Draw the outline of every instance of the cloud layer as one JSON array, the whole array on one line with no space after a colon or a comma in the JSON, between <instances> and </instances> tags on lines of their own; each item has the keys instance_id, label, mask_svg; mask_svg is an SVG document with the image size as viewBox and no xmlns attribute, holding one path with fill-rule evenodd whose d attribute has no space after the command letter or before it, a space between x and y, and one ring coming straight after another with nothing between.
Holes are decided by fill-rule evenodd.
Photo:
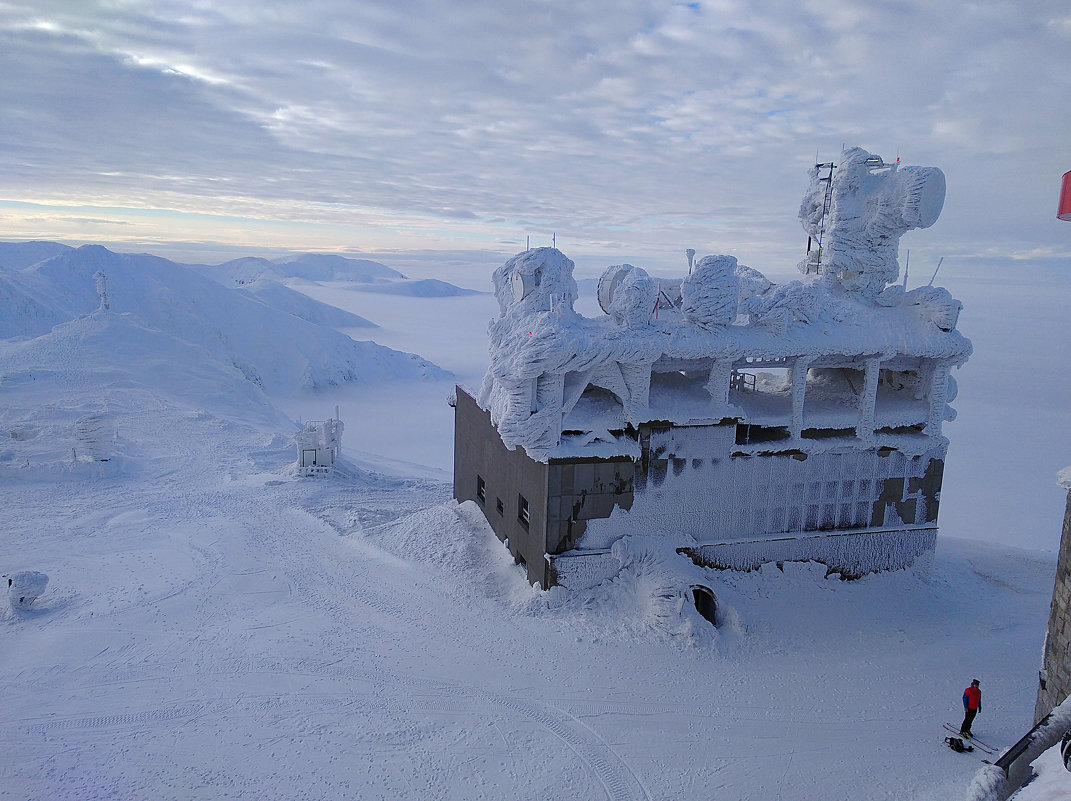
<instances>
[{"instance_id":1,"label":"cloud layer","mask_svg":"<svg viewBox=\"0 0 1071 801\"><path fill-rule=\"evenodd\" d=\"M659 257L687 246L738 253L744 262L793 261L804 238L794 215L814 156L835 160L843 143L945 170L950 185L944 218L917 243L941 253L1068 255L1069 231L1054 219L1060 175L1071 167L1066 135L1071 128L1071 12L1063 2L961 4L948 2L641 2L355 3L327 0L265 8L263 3L15 1L0 5L0 237L207 239L232 244L300 248L481 248L515 251L526 235L557 238L566 251Z\"/></svg>"}]
</instances>

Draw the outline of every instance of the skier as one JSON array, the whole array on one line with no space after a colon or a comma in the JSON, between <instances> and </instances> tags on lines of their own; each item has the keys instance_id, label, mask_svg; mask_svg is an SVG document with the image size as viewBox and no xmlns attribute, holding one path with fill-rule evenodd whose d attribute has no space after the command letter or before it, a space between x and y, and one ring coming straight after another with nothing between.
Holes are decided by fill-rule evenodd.
<instances>
[{"instance_id":1,"label":"skier","mask_svg":"<svg viewBox=\"0 0 1071 801\"><path fill-rule=\"evenodd\" d=\"M978 679L974 679L969 687L965 689L962 698L965 713L963 722L960 728L960 734L965 737L972 737L971 728L974 719L981 710L981 692L979 688L980 682Z\"/></svg>"}]
</instances>

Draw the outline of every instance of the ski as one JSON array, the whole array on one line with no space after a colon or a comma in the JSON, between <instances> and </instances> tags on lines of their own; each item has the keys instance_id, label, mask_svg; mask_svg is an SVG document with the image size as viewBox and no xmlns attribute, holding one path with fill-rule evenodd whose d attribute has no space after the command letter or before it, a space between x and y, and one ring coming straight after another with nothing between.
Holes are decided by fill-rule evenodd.
<instances>
[{"instance_id":1,"label":"ski","mask_svg":"<svg viewBox=\"0 0 1071 801\"><path fill-rule=\"evenodd\" d=\"M987 754L992 755L996 753L997 749L979 740L973 736L968 737L961 734L958 727L948 723L942 724L946 730L963 739L965 743L972 745Z\"/></svg>"}]
</instances>

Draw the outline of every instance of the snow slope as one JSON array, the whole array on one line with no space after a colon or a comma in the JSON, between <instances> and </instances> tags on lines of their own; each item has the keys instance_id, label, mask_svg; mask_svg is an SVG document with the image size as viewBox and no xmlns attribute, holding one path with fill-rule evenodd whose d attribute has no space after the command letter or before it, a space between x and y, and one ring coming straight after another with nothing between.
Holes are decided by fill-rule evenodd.
<instances>
[{"instance_id":1,"label":"snow slope","mask_svg":"<svg viewBox=\"0 0 1071 801\"><path fill-rule=\"evenodd\" d=\"M335 328L357 327L376 328L376 324L365 318L342 310L334 306L319 302L276 281L262 278L249 283L238 285L240 290L251 295L261 302L317 325Z\"/></svg>"},{"instance_id":2,"label":"snow slope","mask_svg":"<svg viewBox=\"0 0 1071 801\"><path fill-rule=\"evenodd\" d=\"M315 324L225 287L175 263L154 256L118 254L99 246L82 246L6 276L24 299L4 325L9 337L21 325L23 336L43 335L57 319L71 319L93 311L100 303L94 276L100 271L107 275L110 304L114 311L135 313L152 327L207 349L216 358L237 367L251 382L277 390L326 387L354 381L375 381L394 378L444 378L443 370L413 354L397 353L371 342L358 342L330 328ZM31 298L47 307L30 306Z\"/></svg>"},{"instance_id":3,"label":"snow slope","mask_svg":"<svg viewBox=\"0 0 1071 801\"><path fill-rule=\"evenodd\" d=\"M50 575L48 589L28 611L0 611L5 657L0 663L0 775L5 799L502 799L959 799L982 762L943 747L943 721L958 721L962 686L981 677L985 704L974 730L988 742L1008 746L1028 729L1055 565L1050 555L941 536L931 571L899 571L845 583L816 565L771 565L750 574L706 572L720 606L718 630L700 619L672 582L674 554L644 554L619 577L585 593L533 590L472 504L453 504L448 477L397 463L410 450L388 448L404 432L427 441L441 436L442 419L428 413L423 388L443 395L449 380L394 381L391 369L367 371L361 383L298 394L293 383L251 382L218 354L230 353L214 327L217 315L269 314L246 349L258 359L311 325L234 293L236 307L193 281L164 282L161 265L143 261L126 271L120 261L108 270L113 311L72 317L54 330L0 339L0 572L39 570ZM345 472L324 481L294 478L293 423L277 410L300 403L324 412L342 396L361 404L362 416L343 412ZM490 296L411 300L374 335L394 344L424 341L478 376L467 317L457 340L443 334L445 320L474 314ZM61 309L95 307L92 271L51 266L34 284ZM108 462L87 460L75 435L76 421L95 414L115 422ZM329 352L328 367L348 355Z\"/></svg>"}]
</instances>

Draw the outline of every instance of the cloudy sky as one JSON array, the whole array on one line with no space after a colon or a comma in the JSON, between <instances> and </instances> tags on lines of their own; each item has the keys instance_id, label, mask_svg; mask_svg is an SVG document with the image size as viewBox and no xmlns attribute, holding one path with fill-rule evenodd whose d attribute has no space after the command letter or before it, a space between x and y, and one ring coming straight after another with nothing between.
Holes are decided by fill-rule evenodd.
<instances>
[{"instance_id":1,"label":"cloudy sky","mask_svg":"<svg viewBox=\"0 0 1071 801\"><path fill-rule=\"evenodd\" d=\"M806 240L795 217L813 159L836 160L843 145L859 145L892 161L942 167L949 183L944 215L931 230L908 234L902 244L928 258L1058 258L1071 256L1071 225L1054 219L1061 174L1071 169L1071 6L1065 0L1004 2L792 0L704 0L688 3L594 0L247 2L243 0L0 0L0 238L90 241L163 252L164 246L347 251L435 250L515 252L531 239L609 263L676 264L683 248L732 253L758 268L795 263Z\"/></svg>"}]
</instances>

